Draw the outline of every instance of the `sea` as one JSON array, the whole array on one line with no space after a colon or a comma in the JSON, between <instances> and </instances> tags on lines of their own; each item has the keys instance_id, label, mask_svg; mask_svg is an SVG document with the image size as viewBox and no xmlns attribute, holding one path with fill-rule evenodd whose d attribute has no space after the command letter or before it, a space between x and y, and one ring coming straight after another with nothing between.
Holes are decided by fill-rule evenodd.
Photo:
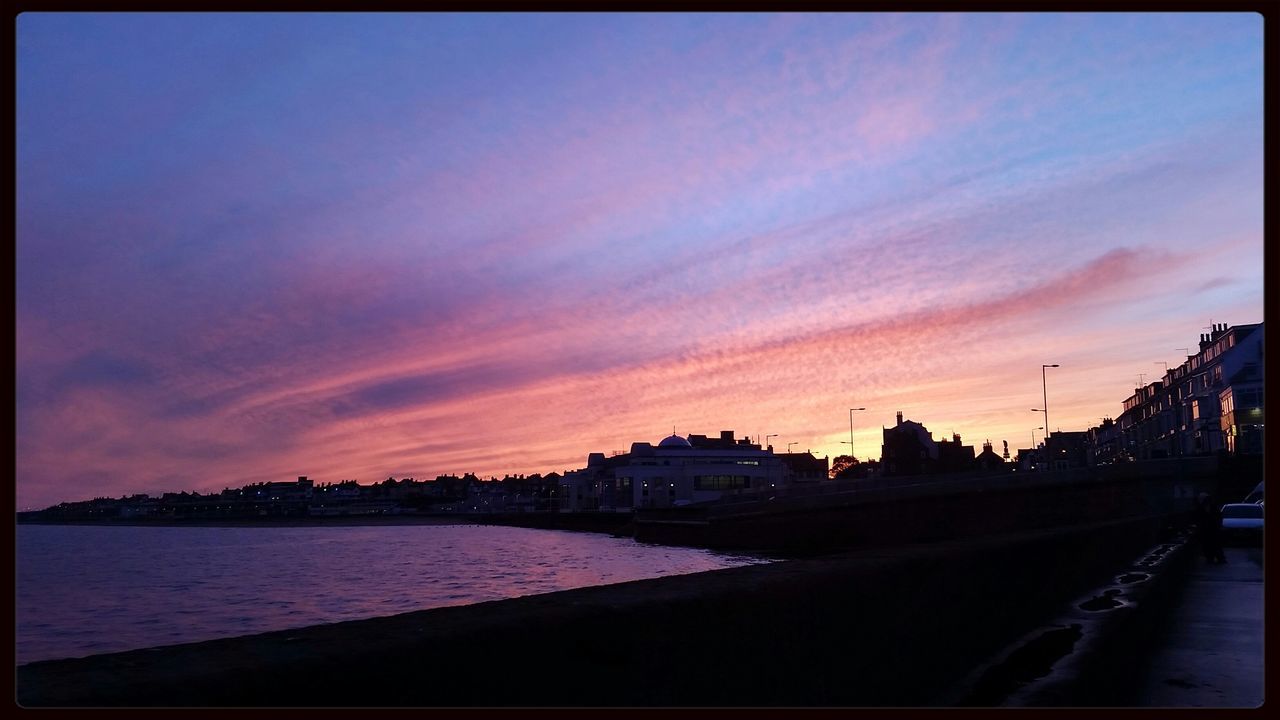
<instances>
[{"instance_id":1,"label":"sea","mask_svg":"<svg viewBox=\"0 0 1280 720\"><path fill-rule=\"evenodd\" d=\"M189 527L18 525L16 529L16 664L192 642L622 582L768 562L765 558L646 544L610 535L483 525L402 525L302 527Z\"/></svg>"}]
</instances>

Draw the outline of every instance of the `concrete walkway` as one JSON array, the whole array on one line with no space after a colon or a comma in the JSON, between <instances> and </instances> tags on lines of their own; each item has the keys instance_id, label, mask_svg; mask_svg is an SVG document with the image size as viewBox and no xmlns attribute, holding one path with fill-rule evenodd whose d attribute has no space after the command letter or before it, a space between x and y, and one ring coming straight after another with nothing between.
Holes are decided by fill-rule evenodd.
<instances>
[{"instance_id":1,"label":"concrete walkway","mask_svg":"<svg viewBox=\"0 0 1280 720\"><path fill-rule=\"evenodd\" d=\"M1186 587L1170 614L1168 623L1160 628L1151 654L1137 660L1145 665L1130 705L1146 707L1170 707L1255 708L1264 701L1263 653L1263 553L1261 548L1230 548L1226 549L1227 565L1208 565L1196 548Z\"/></svg>"}]
</instances>

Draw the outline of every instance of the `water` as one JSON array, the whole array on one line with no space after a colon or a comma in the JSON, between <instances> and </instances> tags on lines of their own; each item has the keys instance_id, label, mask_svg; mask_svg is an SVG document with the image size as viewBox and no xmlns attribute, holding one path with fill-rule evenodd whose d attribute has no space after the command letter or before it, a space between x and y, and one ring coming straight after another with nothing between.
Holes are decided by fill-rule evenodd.
<instances>
[{"instance_id":1,"label":"water","mask_svg":"<svg viewBox=\"0 0 1280 720\"><path fill-rule=\"evenodd\" d=\"M704 571L761 562L759 558L714 553L697 549L646 545L607 535L474 525L422 525L355 527L127 527L22 525L17 527L16 658L18 664L212 639L648 578Z\"/></svg>"}]
</instances>

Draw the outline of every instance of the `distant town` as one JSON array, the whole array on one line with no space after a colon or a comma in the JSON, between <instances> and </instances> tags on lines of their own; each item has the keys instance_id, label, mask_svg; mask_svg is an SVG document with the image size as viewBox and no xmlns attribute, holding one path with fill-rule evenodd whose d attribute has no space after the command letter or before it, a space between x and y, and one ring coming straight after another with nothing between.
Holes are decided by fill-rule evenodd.
<instances>
[{"instance_id":1,"label":"distant town","mask_svg":"<svg viewBox=\"0 0 1280 720\"><path fill-rule=\"evenodd\" d=\"M628 452L590 453L584 468L558 473L482 478L470 473L441 475L429 480L391 477L368 485L352 480L320 484L305 476L290 481L258 483L214 493L167 492L157 497L144 494L64 503L38 511L17 513L20 521L96 521L146 519L198 520L396 515L438 515L528 513L628 513L637 508L666 508L763 498L801 486L915 475L966 475L1058 471L1145 460L1205 456L1260 456L1263 451L1263 323L1236 326L1214 325L1200 337L1197 351L1122 401L1122 413L1083 431L1050 431L1042 441L1011 455L1006 440L998 451L986 440L978 453L957 434L936 442L924 424L897 413L893 425L884 428L879 460L860 461L853 456L819 457L810 452L776 452L771 445L724 430L714 436L673 434L655 443L633 442Z\"/></svg>"}]
</instances>

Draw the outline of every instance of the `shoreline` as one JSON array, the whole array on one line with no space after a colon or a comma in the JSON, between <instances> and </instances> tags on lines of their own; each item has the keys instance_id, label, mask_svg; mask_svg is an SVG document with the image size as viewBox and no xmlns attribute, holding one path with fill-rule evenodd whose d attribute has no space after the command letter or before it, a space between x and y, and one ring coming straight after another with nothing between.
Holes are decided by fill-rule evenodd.
<instances>
[{"instance_id":1,"label":"shoreline","mask_svg":"<svg viewBox=\"0 0 1280 720\"><path fill-rule=\"evenodd\" d=\"M199 518L182 519L174 518L138 518L87 520L26 518L18 521L16 525L42 525L120 527L368 527L426 525L490 525L604 534L622 537L634 537L631 514L602 514L598 515L555 513L459 514L455 515L365 515L301 517Z\"/></svg>"},{"instance_id":2,"label":"shoreline","mask_svg":"<svg viewBox=\"0 0 1280 720\"><path fill-rule=\"evenodd\" d=\"M323 526L344 527L355 526L436 525L473 525L486 524L472 517L399 515L401 516L349 516L278 518L164 519L59 520L21 520L16 525L37 525L123 527L308 527Z\"/></svg>"},{"instance_id":3,"label":"shoreline","mask_svg":"<svg viewBox=\"0 0 1280 720\"><path fill-rule=\"evenodd\" d=\"M1108 579L1157 538L1161 520L1149 517L932 544L920 544L634 581L229 638L63 660L39 661L17 666L17 702L24 707L288 707L742 706L746 705L901 706L905 703L933 704L1009 643L1055 617L1061 604ZM576 680L567 686L540 672L508 673L502 683L474 670L500 656L516 667L554 667ZM907 628L923 643L902 643ZM949 593L921 592L921 587L948 588ZM742 669L772 667L768 676ZM1012 580L1024 591L1007 593Z\"/></svg>"}]
</instances>

